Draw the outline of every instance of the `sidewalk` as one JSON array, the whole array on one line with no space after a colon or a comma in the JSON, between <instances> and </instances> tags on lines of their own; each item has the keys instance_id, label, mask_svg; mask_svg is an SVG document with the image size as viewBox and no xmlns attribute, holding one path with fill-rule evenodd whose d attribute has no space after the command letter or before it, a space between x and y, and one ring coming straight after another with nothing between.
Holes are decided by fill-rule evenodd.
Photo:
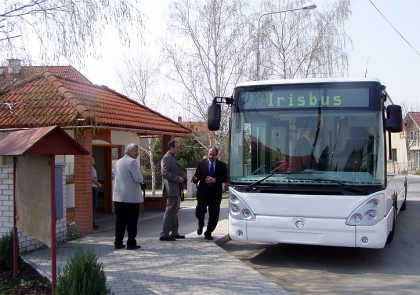
<instances>
[{"instance_id":1,"label":"sidewalk","mask_svg":"<svg viewBox=\"0 0 420 295\"><path fill-rule=\"evenodd\" d=\"M159 234L161 230L163 211L145 211L140 214L138 230L137 241L143 248L133 251L123 249L115 250L113 245L114 235L114 215L105 215L97 216L96 223L100 226L95 232L82 238L59 245L57 252L57 271L63 268L79 244L85 249L93 249L98 257L98 261L103 264L103 268L107 277L107 284L115 294L244 294L291 294L275 284L222 249L217 245L228 240L228 221L227 200L223 198L219 224L213 234L215 240L209 241L196 234L197 222L195 215L195 200L188 200L181 202L181 209L179 213L180 234L186 234L186 239L173 242L167 242L159 241ZM51 252L49 248L24 255L24 259L34 265L40 272L51 279Z\"/></svg>"}]
</instances>

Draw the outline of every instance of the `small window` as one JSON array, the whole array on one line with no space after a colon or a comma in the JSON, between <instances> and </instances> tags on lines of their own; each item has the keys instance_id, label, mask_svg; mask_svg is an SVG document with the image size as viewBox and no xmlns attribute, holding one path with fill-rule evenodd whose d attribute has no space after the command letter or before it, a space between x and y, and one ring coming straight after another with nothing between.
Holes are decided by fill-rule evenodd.
<instances>
[{"instance_id":1,"label":"small window","mask_svg":"<svg viewBox=\"0 0 420 295\"><path fill-rule=\"evenodd\" d=\"M397 161L397 149L392 149L391 154L391 160L396 161Z\"/></svg>"}]
</instances>

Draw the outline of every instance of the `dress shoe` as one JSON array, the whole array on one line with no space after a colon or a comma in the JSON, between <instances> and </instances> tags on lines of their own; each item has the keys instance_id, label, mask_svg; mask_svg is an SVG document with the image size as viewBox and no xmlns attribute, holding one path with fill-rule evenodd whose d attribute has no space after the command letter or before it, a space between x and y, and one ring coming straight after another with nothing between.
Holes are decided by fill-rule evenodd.
<instances>
[{"instance_id":1,"label":"dress shoe","mask_svg":"<svg viewBox=\"0 0 420 295\"><path fill-rule=\"evenodd\" d=\"M141 246L139 245L135 245L133 246L127 246L127 250L136 250L141 248Z\"/></svg>"},{"instance_id":2,"label":"dress shoe","mask_svg":"<svg viewBox=\"0 0 420 295\"><path fill-rule=\"evenodd\" d=\"M162 241L175 241L177 240L173 237L169 236L167 237L160 237L159 240Z\"/></svg>"},{"instance_id":3,"label":"dress shoe","mask_svg":"<svg viewBox=\"0 0 420 295\"><path fill-rule=\"evenodd\" d=\"M202 234L203 230L203 226L201 226L199 225L197 229L197 234L200 235Z\"/></svg>"},{"instance_id":4,"label":"dress shoe","mask_svg":"<svg viewBox=\"0 0 420 295\"><path fill-rule=\"evenodd\" d=\"M185 237L186 236L182 235L177 234L177 235L170 236L176 239L185 239Z\"/></svg>"},{"instance_id":5,"label":"dress shoe","mask_svg":"<svg viewBox=\"0 0 420 295\"><path fill-rule=\"evenodd\" d=\"M210 235L205 235L205 239L209 240L213 240L213 237Z\"/></svg>"},{"instance_id":6,"label":"dress shoe","mask_svg":"<svg viewBox=\"0 0 420 295\"><path fill-rule=\"evenodd\" d=\"M126 247L125 244L121 244L119 245L115 245L115 248L116 250L125 248Z\"/></svg>"}]
</instances>

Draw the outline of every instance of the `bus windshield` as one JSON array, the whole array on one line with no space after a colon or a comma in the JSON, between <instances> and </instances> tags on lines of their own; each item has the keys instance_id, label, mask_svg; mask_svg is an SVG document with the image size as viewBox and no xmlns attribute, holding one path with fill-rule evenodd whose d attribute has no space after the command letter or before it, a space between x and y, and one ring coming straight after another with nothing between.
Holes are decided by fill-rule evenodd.
<instances>
[{"instance_id":1,"label":"bus windshield","mask_svg":"<svg viewBox=\"0 0 420 295\"><path fill-rule=\"evenodd\" d=\"M235 185L249 185L256 182L263 186L282 187L296 187L304 185L317 186L332 186L339 184L363 187L383 187L385 183L385 167L383 119L378 96L371 97L369 87L341 88L332 89L325 87L300 88L295 85L291 88L284 85L280 88L271 87L262 89L237 89L235 93L236 108L232 112L230 155L230 184Z\"/></svg>"}]
</instances>

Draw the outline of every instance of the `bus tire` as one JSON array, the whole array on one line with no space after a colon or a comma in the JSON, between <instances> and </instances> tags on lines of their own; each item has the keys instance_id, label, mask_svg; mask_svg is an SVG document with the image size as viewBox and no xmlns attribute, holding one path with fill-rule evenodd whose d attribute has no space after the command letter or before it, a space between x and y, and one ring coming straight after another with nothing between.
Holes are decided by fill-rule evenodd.
<instances>
[{"instance_id":1,"label":"bus tire","mask_svg":"<svg viewBox=\"0 0 420 295\"><path fill-rule=\"evenodd\" d=\"M395 232L396 224L396 211L394 206L394 210L393 217L392 229L387 238L386 243L386 244L390 244L393 240Z\"/></svg>"},{"instance_id":2,"label":"bus tire","mask_svg":"<svg viewBox=\"0 0 420 295\"><path fill-rule=\"evenodd\" d=\"M406 204L407 190L408 192L407 185L407 181L405 184L405 189L404 191L405 195L403 205L402 203L401 208L400 210L405 211L406 209Z\"/></svg>"}]
</instances>

